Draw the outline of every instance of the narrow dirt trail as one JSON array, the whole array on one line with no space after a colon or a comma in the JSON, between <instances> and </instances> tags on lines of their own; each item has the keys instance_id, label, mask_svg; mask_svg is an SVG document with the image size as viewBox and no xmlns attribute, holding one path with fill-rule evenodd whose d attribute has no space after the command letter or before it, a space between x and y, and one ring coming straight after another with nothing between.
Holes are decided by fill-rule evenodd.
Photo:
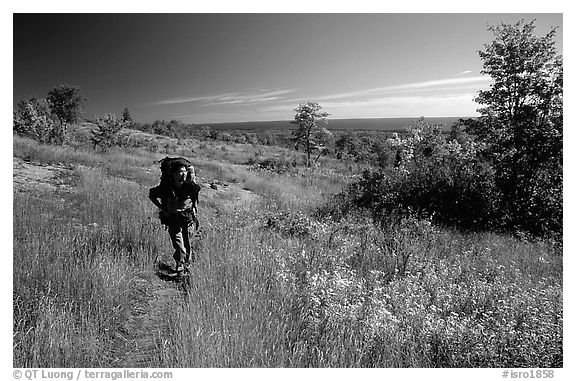
<instances>
[{"instance_id":1,"label":"narrow dirt trail","mask_svg":"<svg viewBox=\"0 0 576 381\"><path fill-rule=\"evenodd\" d=\"M136 274L133 280L134 286L133 304L130 308L129 316L124 325L125 334L121 339L115 356L117 360L112 366L125 367L144 367L152 363L158 363L159 357L165 354L164 347L171 332L171 328L165 318L173 308L182 303L186 303L187 296L185 283L173 282L160 279L155 273L156 267L152 264L149 269ZM244 189L236 184L228 184L218 181L217 184L204 182L202 184L201 203L210 200L216 201L226 209L245 208L260 197L252 192ZM166 253L159 256L158 261L169 265L173 263L169 246ZM201 207L199 212L214 213L209 208Z\"/></svg>"},{"instance_id":2,"label":"narrow dirt trail","mask_svg":"<svg viewBox=\"0 0 576 381\"><path fill-rule=\"evenodd\" d=\"M145 367L158 363L159 357L165 344L167 327L165 317L176 303L184 303L185 293L178 285L160 280L155 274L153 268L136 274L131 282L133 291L127 319L123 323L122 332L118 333L114 355L115 360L110 366L132 368Z\"/></svg>"}]
</instances>

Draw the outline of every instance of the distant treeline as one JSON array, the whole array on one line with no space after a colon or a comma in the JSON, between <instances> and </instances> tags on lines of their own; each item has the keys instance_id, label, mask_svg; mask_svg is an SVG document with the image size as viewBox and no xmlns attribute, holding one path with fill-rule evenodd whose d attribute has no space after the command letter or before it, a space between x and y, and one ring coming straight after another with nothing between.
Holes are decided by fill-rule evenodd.
<instances>
[{"instance_id":1,"label":"distant treeline","mask_svg":"<svg viewBox=\"0 0 576 381\"><path fill-rule=\"evenodd\" d=\"M414 122L421 118L417 117L411 118L371 118L349 119L329 119L327 127L330 131L339 130L395 132L403 132ZM214 123L207 123L212 129L223 130L251 130L255 131L264 130L289 130L294 129L294 124L290 121L259 121L255 122ZM444 126L445 131L448 131L451 125L457 121L460 117L426 117L427 122Z\"/></svg>"},{"instance_id":2,"label":"distant treeline","mask_svg":"<svg viewBox=\"0 0 576 381\"><path fill-rule=\"evenodd\" d=\"M396 150L391 148L388 140L395 134L404 134L417 119L413 118L382 118L378 119L352 119L330 120L328 126L334 137L332 142L323 154L341 159L381 166L385 166L393 163ZM294 143L292 133L296 126L288 121L254 122L224 123L208 124L188 124L175 120L170 121L158 120L152 123L132 123L131 128L145 132L180 139L193 138L201 140L210 140L246 144L276 146L294 149ZM426 122L439 126L443 133L448 133L454 124L461 119L454 117L444 118L425 118Z\"/></svg>"}]
</instances>

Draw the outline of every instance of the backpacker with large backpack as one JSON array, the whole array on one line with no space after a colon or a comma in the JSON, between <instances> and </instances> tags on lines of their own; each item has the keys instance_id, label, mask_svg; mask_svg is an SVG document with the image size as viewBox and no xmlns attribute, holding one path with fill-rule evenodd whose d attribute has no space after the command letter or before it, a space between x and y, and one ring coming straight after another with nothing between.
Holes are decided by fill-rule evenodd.
<instances>
[{"instance_id":1,"label":"backpacker with large backpack","mask_svg":"<svg viewBox=\"0 0 576 381\"><path fill-rule=\"evenodd\" d=\"M171 194L175 197L174 191L172 185L173 180L172 177L175 169L184 166L187 170L186 182L189 186L196 187L198 191L200 187L196 183L196 179L194 167L190 161L182 157L165 157L159 161L161 172L160 182L159 186L150 190L159 189L161 194ZM196 191L196 198L192 200L194 204L193 209L187 212L183 212L175 216L168 216L163 213L163 211L160 211L159 216L161 223L167 226L173 223L183 223L187 221L192 222L198 230L198 221L196 217L198 200Z\"/></svg>"}]
</instances>

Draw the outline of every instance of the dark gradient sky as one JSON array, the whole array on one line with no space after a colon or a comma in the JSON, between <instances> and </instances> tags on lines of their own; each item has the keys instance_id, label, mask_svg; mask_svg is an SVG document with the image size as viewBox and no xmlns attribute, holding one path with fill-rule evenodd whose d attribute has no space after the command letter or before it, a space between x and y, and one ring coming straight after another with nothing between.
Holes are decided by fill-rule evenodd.
<instances>
[{"instance_id":1,"label":"dark gradient sky","mask_svg":"<svg viewBox=\"0 0 576 381\"><path fill-rule=\"evenodd\" d=\"M14 86L13 104L26 97L45 97L50 89L60 84L78 85L87 99L84 109L87 116L121 112L127 106L134 119L141 122L176 119L193 123L292 119L294 106L303 101L318 101L333 118L368 117L473 116L477 107L472 100L476 91L489 85L487 79L480 76L481 63L476 52L493 39L486 25L536 18L537 34L541 35L558 25L557 49L562 53L562 14L125 14L14 14L13 41Z\"/></svg>"}]
</instances>

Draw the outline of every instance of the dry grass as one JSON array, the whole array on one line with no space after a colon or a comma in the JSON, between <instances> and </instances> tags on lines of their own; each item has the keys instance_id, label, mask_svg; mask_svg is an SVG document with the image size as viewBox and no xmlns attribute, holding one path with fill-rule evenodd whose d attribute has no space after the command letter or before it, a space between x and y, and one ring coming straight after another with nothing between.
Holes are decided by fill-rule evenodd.
<instances>
[{"instance_id":1,"label":"dry grass","mask_svg":"<svg viewBox=\"0 0 576 381\"><path fill-rule=\"evenodd\" d=\"M519 367L561 367L563 363L562 249L547 242L522 242L513 238L487 234L466 235L436 228L425 221L406 220L383 231L361 215L336 222L314 220L310 214L355 173L327 164L313 172L300 168L284 174L252 170L240 164L240 151L213 150L213 159L192 156L200 178L234 183L262 197L241 198L214 192L208 202L199 203L204 233L187 291L156 279L151 266L158 253L170 251L167 234L162 230L146 197L148 188L158 180L156 160L166 153L141 151L102 153L44 146L15 137L14 155L45 163L66 163L73 167L74 192L14 192L14 367L25 367ZM227 151L236 155L233 164L224 159Z\"/></svg>"}]
</instances>

